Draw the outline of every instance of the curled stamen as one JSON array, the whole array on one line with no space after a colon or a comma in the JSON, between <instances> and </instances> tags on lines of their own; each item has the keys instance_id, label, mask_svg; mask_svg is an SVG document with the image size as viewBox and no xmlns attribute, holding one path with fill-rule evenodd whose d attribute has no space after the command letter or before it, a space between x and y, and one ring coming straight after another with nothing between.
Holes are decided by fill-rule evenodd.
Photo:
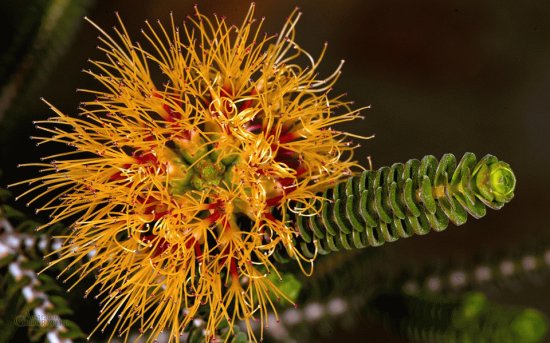
<instances>
[{"instance_id":1,"label":"curled stamen","mask_svg":"<svg viewBox=\"0 0 550 343\"><path fill-rule=\"evenodd\" d=\"M261 35L261 21L254 20L255 5L251 5L241 24L233 27L220 17L208 18L196 9L180 30L172 13L169 26L147 22L141 36L145 43L132 40L117 14L119 24L111 36L86 18L100 33L100 50L104 55L103 61L91 61L91 69L83 71L101 84L102 90L78 90L91 98L80 104L78 116L67 115L46 102L55 113L55 117L34 123L46 135L33 137L38 144L59 143L66 150L44 158L42 163L27 164L40 169L41 176L27 181L31 186L21 196L33 195L28 204L39 203L37 211L48 211L52 219L44 227L63 221L76 221L55 253L54 264L69 262L61 274L76 285L90 274L96 278L86 292L101 299L101 311L95 331L114 325L113 334L128 336L132 326L140 327L140 334L152 339L164 331L175 341L185 328L195 324L203 328L207 340L215 337L221 321L243 321L250 339L256 341L252 328L252 321L258 321L261 327L260 338L268 321L268 310L275 310L278 299L294 302L271 277L284 278L277 269L281 255L288 254L305 274L311 274L318 245L311 256L304 256L296 244L298 216L311 217L321 213L317 203L325 200L319 193L336 184L359 165L353 160L353 150L358 146L349 139L363 137L331 129L335 125L360 118L359 111L351 109L351 103L329 93L340 74L343 62L326 78L317 77L317 70L326 52L326 43L317 59L295 43L295 28L301 15L297 9L291 14L278 35ZM160 82L151 73L158 68L162 74Z\"/></svg>"}]
</instances>

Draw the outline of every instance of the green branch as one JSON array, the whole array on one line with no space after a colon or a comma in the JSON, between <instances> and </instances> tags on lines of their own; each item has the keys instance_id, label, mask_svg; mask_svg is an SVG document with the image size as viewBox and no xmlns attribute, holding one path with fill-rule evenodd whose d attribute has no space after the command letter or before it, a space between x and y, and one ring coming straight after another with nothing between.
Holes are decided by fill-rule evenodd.
<instances>
[{"instance_id":1,"label":"green branch","mask_svg":"<svg viewBox=\"0 0 550 343\"><path fill-rule=\"evenodd\" d=\"M0 329L4 339L10 339L19 328L28 327L28 338L33 342L46 338L51 341L72 342L72 339L82 338L85 336L77 325L65 317L73 314L66 298L62 294L62 289L55 280L44 273L39 275L38 271L44 268L43 256L48 254L60 244L59 240L53 239L46 233L38 234L34 231L39 224L33 221L27 220L24 214L0 202ZM5 197L7 193L0 190Z\"/></svg>"},{"instance_id":2,"label":"green branch","mask_svg":"<svg viewBox=\"0 0 550 343\"><path fill-rule=\"evenodd\" d=\"M317 202L317 213L313 210L296 217L296 224L300 234L299 245L305 256L313 257L316 251L321 254L370 246L374 247L414 235L426 235L430 230L441 231L447 228L450 222L460 226L465 223L469 215L475 218L482 218L486 213L486 208L499 209L513 198L515 185L515 177L509 165L490 155L486 156L478 161L473 153L466 153L458 164L453 154L445 154L439 162L434 156L427 156L420 160L412 159L404 163L396 163L389 167L383 167L375 171L365 171L325 191L323 197L327 200Z\"/></svg>"},{"instance_id":3,"label":"green branch","mask_svg":"<svg viewBox=\"0 0 550 343\"><path fill-rule=\"evenodd\" d=\"M380 318L394 330L415 342L430 342L437 343L442 342L527 343L542 342L548 330L547 323L543 315L539 312L533 309L520 308L490 303L482 293L469 293L459 296L449 296L430 294L411 295L399 293L384 293L379 295L371 301L369 306L371 313Z\"/></svg>"}]
</instances>

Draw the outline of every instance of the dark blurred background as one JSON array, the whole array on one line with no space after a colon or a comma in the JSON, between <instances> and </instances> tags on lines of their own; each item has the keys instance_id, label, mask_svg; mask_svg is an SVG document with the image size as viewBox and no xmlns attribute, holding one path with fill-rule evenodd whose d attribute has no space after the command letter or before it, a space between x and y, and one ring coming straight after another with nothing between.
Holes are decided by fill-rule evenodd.
<instances>
[{"instance_id":1,"label":"dark blurred background","mask_svg":"<svg viewBox=\"0 0 550 343\"><path fill-rule=\"evenodd\" d=\"M448 151L459 156L469 150L480 157L490 152L511 164L518 180L515 200L498 212L490 211L484 219L470 222L460 228L452 227L443 232L401 241L381 248L394 250L404 261L432 261L440 259L461 259L474 254L510 248L527 240L536 240L550 231L547 216L550 206L550 6L548 1L457 0L377 1L344 0L340 1L313 0L306 1L257 1L256 17L267 17L264 30L271 33L277 32L296 5L304 14L298 25L296 41L316 57L325 41L329 42L328 51L320 70L328 76L343 58L347 61L334 92L346 92L358 107L372 105L372 109L364 111L365 120L348 125L346 129L357 134L376 134L376 138L363 142L356 156L367 167L369 155L375 168L428 154L439 157ZM15 169L16 164L35 161L46 153L47 149L36 149L28 137L37 133L30 121L52 115L38 97L42 96L67 113L75 113L82 95L75 92L75 88L93 88L96 84L80 70L89 67L88 58L102 59L96 48L98 31L82 20L71 45L33 97L26 100L24 114L15 119L16 124L3 131L0 159L4 185L21 179L34 171ZM170 11L180 20L193 11L192 1L97 1L89 6L88 16L104 29L116 24L114 12L118 11L130 33L137 41L144 20L167 20ZM547 283L501 294L494 300L538 308L550 316ZM366 321L350 332L334 327L334 336L325 340L352 338L372 342L401 342L378 324ZM246 1L200 1L200 11L208 15L213 12L227 16L228 20L239 24L249 5ZM9 30L0 30L2 41L10 41ZM11 25L18 18L3 18L2 25ZM31 1L20 1L19 6Z\"/></svg>"}]
</instances>

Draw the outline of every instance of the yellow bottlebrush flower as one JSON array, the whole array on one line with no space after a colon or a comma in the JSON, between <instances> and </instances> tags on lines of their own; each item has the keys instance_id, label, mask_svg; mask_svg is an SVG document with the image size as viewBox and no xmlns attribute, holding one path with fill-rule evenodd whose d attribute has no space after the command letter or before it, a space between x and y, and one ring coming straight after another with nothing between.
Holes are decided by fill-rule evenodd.
<instances>
[{"instance_id":1,"label":"yellow bottlebrush flower","mask_svg":"<svg viewBox=\"0 0 550 343\"><path fill-rule=\"evenodd\" d=\"M261 34L262 21L253 20L253 4L240 26L231 26L218 16L209 19L196 10L180 30L171 15L170 27L148 24L143 32L144 44L134 43L121 23L112 37L97 26L106 60L92 62L95 71L85 71L102 84L103 90L83 90L96 99L82 103L80 116L69 116L52 107L57 116L38 122L39 128L49 133L47 137L36 137L40 144L48 142L64 143L70 147L67 151L45 158L43 163L29 164L41 167L41 176L29 181L35 185L25 193L40 192L30 202L45 199L37 211L50 211L52 220L47 225L66 220L73 223L54 262L69 260L69 266L61 273L76 284L92 273L97 279L86 293L94 291L101 300L102 308L97 329L103 330L112 322L115 327L112 333L127 338L131 328L138 328L143 335L152 339L164 330L174 342L196 316L207 308L206 336L211 339L221 321L244 321L250 338L255 340L250 322L257 319L265 325L268 309L274 309L273 299L286 296L267 274L278 273L272 254L280 248L304 267L313 262L301 255L294 242L299 232L292 223L292 216L311 205L319 192L338 181L358 164L352 160L353 147L346 139L349 134L333 130L330 126L358 118L358 111L349 109L350 103L328 94L340 73L340 66L327 79L316 76L325 48L316 60L294 41L294 30L301 13L293 11L278 35Z\"/></svg>"}]
</instances>

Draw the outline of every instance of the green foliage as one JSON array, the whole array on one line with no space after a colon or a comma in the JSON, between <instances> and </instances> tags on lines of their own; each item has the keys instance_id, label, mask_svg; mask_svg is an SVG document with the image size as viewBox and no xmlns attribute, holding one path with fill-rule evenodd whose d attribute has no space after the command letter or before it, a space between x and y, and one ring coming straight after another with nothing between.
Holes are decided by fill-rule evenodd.
<instances>
[{"instance_id":1,"label":"green foliage","mask_svg":"<svg viewBox=\"0 0 550 343\"><path fill-rule=\"evenodd\" d=\"M232 326L232 330L231 331L227 321L223 321L218 328L216 339L211 342L243 343L248 343L248 337L246 333L241 331L241 329L236 325ZM202 319L198 319L193 322L190 326L185 329L185 335L182 336L182 342L191 343L201 343L205 342L205 323Z\"/></svg>"},{"instance_id":2,"label":"green foliage","mask_svg":"<svg viewBox=\"0 0 550 343\"><path fill-rule=\"evenodd\" d=\"M418 265L412 264L401 267L400 275L389 282L396 286L401 286L408 291L455 292L470 290L483 290L492 293L498 293L504 290L517 292L531 286L539 286L550 279L550 237L546 236L538 237L529 242L523 242L503 249L495 250L486 249L478 256L471 256L458 260L439 260Z\"/></svg>"},{"instance_id":3,"label":"green foliage","mask_svg":"<svg viewBox=\"0 0 550 343\"><path fill-rule=\"evenodd\" d=\"M449 221L459 226L466 222L468 214L475 218L482 218L486 213L486 208L499 209L514 197L515 177L509 165L500 161L494 156L488 155L477 162L474 153L466 153L458 164L453 154L445 154L439 162L432 156L426 156L421 161L412 159L403 164L398 162L389 167L383 167L376 171L365 171L324 192L323 197L327 200L317 202L318 213L311 209L306 215L297 216L296 220L300 235L299 241L302 252L311 258L316 250L321 254L326 254L336 251L379 246L386 242L392 242L400 238L427 234L430 230L441 231L448 227Z\"/></svg>"},{"instance_id":4,"label":"green foliage","mask_svg":"<svg viewBox=\"0 0 550 343\"><path fill-rule=\"evenodd\" d=\"M328 311L315 323L308 323L303 320L296 323L286 323L284 313L281 325L285 326L288 336L301 341L312 341L316 339L308 328L315 324L317 334L323 329L330 333L334 327L349 326L360 313L366 313L369 307L365 304L374 299L380 290L397 289L411 295L417 293L423 294L434 293L453 294L457 298L466 291L482 291L500 298L513 292L525 291L534 286L540 286L548 282L550 274L548 267L548 253L550 249L550 237L537 237L535 240L497 250L482 249L482 256L476 256L475 251L466 259L439 259L432 261L404 261L401 256L392 254L398 250L396 246L387 247L391 249L369 249L345 251L320 257L316 264L312 277L302 279L303 289L298 301L299 309L305 309L310 302L325 303L329 299L340 299L347 303L346 314L334 314ZM490 322L488 318L477 324L482 326ZM535 328L541 325L539 321L533 321ZM486 316L500 315L496 311ZM489 342L499 340L492 337Z\"/></svg>"},{"instance_id":5,"label":"green foliage","mask_svg":"<svg viewBox=\"0 0 550 343\"><path fill-rule=\"evenodd\" d=\"M5 141L12 136L12 130L20 122L30 122L30 120L21 120L22 116L27 115L26 110L29 103L38 98L38 92L59 59L69 46L75 32L92 0L25 0L21 1L7 0L0 4L1 18L7 29L2 36L2 43L5 48L0 56L0 119L3 123L0 137Z\"/></svg>"},{"instance_id":6,"label":"green foliage","mask_svg":"<svg viewBox=\"0 0 550 343\"><path fill-rule=\"evenodd\" d=\"M412 295L400 292L380 294L370 302L370 309L373 314L381 318L393 329L415 342L437 342L500 343L531 343L542 342L548 329L545 319L541 313L535 310L513 307L490 303L482 293L469 293L459 296L448 296L432 294L424 294Z\"/></svg>"},{"instance_id":7,"label":"green foliage","mask_svg":"<svg viewBox=\"0 0 550 343\"><path fill-rule=\"evenodd\" d=\"M80 328L77 324L70 320L65 319L64 321L63 319L63 326L67 329L59 334L61 338L70 339L81 339L86 337L86 335Z\"/></svg>"},{"instance_id":8,"label":"green foliage","mask_svg":"<svg viewBox=\"0 0 550 343\"><path fill-rule=\"evenodd\" d=\"M486 213L486 208L499 209L513 198L516 180L509 165L489 155L478 161L473 154L467 153L458 163L453 155L446 154L439 162L432 156L384 167L376 171L366 171L350 178L324 193L325 201L318 202L318 208L295 218L300 234L298 240L306 256L313 256L315 249L323 255L340 250L340 254L331 254L317 261L316 270L311 280L305 279L299 302L307 304L312 300L320 302L336 297L347 304L349 311L369 311L376 313L403 335L420 342L540 342L546 331L546 319L535 310L514 308L489 303L481 292L450 296L431 294L407 294L400 292L380 295L378 290L405 287L412 280L404 276L399 266L391 270L392 261L383 256L355 252L355 248L377 246L416 234L421 236L433 231L443 231L451 222L457 225L465 224L468 215L481 219ZM526 262L525 257L516 263L521 263L532 269L532 258L539 270L543 257L540 250ZM325 310L320 326L335 322L335 316ZM460 269L450 264L444 277L451 280ZM289 338L300 334L296 328L302 325L294 323ZM493 272L495 283L506 275ZM385 306L392 302L399 303L398 308ZM501 260L494 268L501 269ZM424 289L417 286L416 291Z\"/></svg>"},{"instance_id":9,"label":"green foliage","mask_svg":"<svg viewBox=\"0 0 550 343\"><path fill-rule=\"evenodd\" d=\"M291 273L281 273L281 278L274 273L270 273L272 274L268 274L268 278L278 287L280 291L286 295L290 300L294 302L298 297L302 288L302 283ZM273 294L272 297L275 298L271 300L279 301L282 306L290 304L284 299L276 299Z\"/></svg>"},{"instance_id":10,"label":"green foliage","mask_svg":"<svg viewBox=\"0 0 550 343\"><path fill-rule=\"evenodd\" d=\"M5 204L0 204L0 330L2 334L2 339L9 340L17 330L26 327L29 340L38 341L45 339L46 334L61 338L81 338L85 336L76 324L62 318L73 313L65 296L65 292L58 284L56 280L45 274L37 274L46 266L43 260L43 256L52 251L53 239L46 233L36 233L35 229L39 224L29 220L20 212Z\"/></svg>"}]
</instances>

